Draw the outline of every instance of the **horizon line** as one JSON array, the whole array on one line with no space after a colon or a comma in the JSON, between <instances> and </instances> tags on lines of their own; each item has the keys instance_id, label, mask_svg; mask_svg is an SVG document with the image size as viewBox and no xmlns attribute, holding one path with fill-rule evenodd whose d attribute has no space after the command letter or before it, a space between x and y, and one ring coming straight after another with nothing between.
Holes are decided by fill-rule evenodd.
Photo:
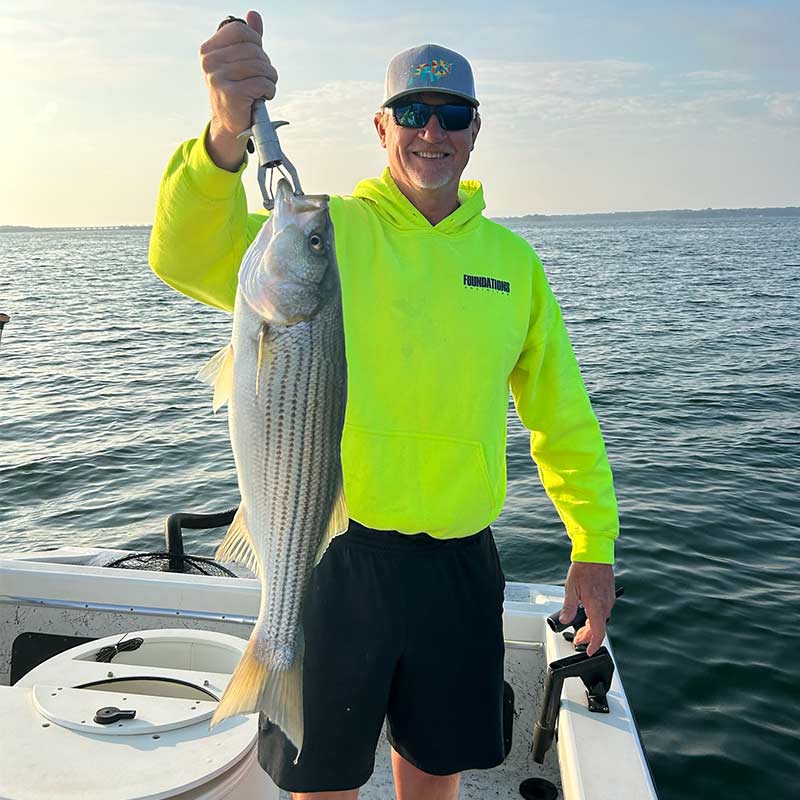
<instances>
[{"instance_id":1,"label":"horizon line","mask_svg":"<svg viewBox=\"0 0 800 800\"><path fill-rule=\"evenodd\" d=\"M519 215L506 215L490 217L490 219L520 221L530 219L550 219L627 216L662 215L673 214L692 215L755 212L795 212L800 214L800 206L766 206L764 207L709 207L696 209L684 208L641 210L630 210L550 214L531 212ZM131 228L140 229L153 228L152 223L144 224L117 223L119 224L101 225L86 224L80 225L61 225L35 226L20 224L0 224L0 232L7 232L31 230L94 230Z\"/></svg>"}]
</instances>

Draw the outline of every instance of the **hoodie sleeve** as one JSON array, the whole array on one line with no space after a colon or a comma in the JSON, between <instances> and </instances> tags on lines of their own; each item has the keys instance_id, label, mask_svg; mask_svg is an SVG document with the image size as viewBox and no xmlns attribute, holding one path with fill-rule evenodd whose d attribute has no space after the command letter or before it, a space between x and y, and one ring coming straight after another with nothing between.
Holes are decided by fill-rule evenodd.
<instances>
[{"instance_id":1,"label":"hoodie sleeve","mask_svg":"<svg viewBox=\"0 0 800 800\"><path fill-rule=\"evenodd\" d=\"M537 465L541 482L558 513L572 542L571 560L581 562L614 563L614 544L619 528L618 513L612 475L598 422L591 406L557 301L551 290L540 261L534 254L534 266L530 322L523 349L510 377L511 388L517 412L522 422L531 432L531 455Z\"/></svg>"},{"instance_id":2,"label":"hoodie sleeve","mask_svg":"<svg viewBox=\"0 0 800 800\"><path fill-rule=\"evenodd\" d=\"M187 141L178 148L168 164L161 182L149 249L149 262L154 272L166 283L184 294L209 305L229 311L233 310L240 262L244 253L267 218L266 214L248 214L246 198L241 176L246 166L246 160L235 174L216 166L205 149L207 126L200 138Z\"/></svg>"}]
</instances>

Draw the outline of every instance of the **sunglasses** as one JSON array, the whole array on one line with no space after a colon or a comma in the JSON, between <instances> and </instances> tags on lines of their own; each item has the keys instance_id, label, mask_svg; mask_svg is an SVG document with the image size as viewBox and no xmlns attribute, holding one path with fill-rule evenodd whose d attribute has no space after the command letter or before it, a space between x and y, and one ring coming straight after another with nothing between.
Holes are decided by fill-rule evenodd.
<instances>
[{"instance_id":1,"label":"sunglasses","mask_svg":"<svg viewBox=\"0 0 800 800\"><path fill-rule=\"evenodd\" d=\"M411 102L407 103L399 103L392 106L393 117L399 126L407 128L420 129L426 126L432 115L436 116L442 129L448 131L458 131L468 128L474 117L474 110L473 106L454 104L432 105L421 102Z\"/></svg>"}]
</instances>

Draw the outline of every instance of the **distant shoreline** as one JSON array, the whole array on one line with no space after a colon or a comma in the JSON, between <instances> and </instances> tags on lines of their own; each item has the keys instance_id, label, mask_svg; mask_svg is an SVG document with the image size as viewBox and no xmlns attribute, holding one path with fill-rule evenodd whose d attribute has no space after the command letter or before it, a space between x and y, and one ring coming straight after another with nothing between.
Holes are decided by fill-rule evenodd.
<instances>
[{"instance_id":1,"label":"distant shoreline","mask_svg":"<svg viewBox=\"0 0 800 800\"><path fill-rule=\"evenodd\" d=\"M661 220L712 219L760 216L765 217L800 217L800 206L782 207L723 209L684 209L641 211L625 211L571 214L529 214L518 216L504 216L491 218L501 222L509 222L517 224L574 221L634 221ZM151 230L151 225L70 226L38 227L34 226L0 225L0 233L55 231L127 230Z\"/></svg>"},{"instance_id":2,"label":"distant shoreline","mask_svg":"<svg viewBox=\"0 0 800 800\"><path fill-rule=\"evenodd\" d=\"M519 216L495 217L496 221L520 223L578 221L626 221L639 220L644 221L660 219L666 220L706 219L710 220L723 218L750 217L756 216L781 218L788 217L800 217L800 207L792 206L786 207L746 208L730 209L726 208L718 209L709 208L703 209L681 209L646 211L626 211L552 215L538 214L530 214Z\"/></svg>"},{"instance_id":3,"label":"distant shoreline","mask_svg":"<svg viewBox=\"0 0 800 800\"><path fill-rule=\"evenodd\" d=\"M0 233L19 232L67 231L79 231L83 230L87 231L98 230L150 230L153 225L120 225L98 226L48 226L42 227L30 226L0 225Z\"/></svg>"}]
</instances>

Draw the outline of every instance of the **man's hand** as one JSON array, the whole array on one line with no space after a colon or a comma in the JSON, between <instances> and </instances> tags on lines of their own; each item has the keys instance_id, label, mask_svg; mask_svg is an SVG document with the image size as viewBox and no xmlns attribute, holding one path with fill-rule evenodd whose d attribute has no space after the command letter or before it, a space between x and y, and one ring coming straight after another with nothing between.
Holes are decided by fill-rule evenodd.
<instances>
[{"instance_id":1,"label":"man's hand","mask_svg":"<svg viewBox=\"0 0 800 800\"><path fill-rule=\"evenodd\" d=\"M575 617L579 602L583 605L587 615L587 624L579 630L574 639L574 644L582 644L588 642L587 655L592 656L601 645L606 633L606 621L610 615L615 601L615 587L613 565L605 564L573 562L568 571L565 586L565 597L559 619L563 623L568 623Z\"/></svg>"},{"instance_id":2,"label":"man's hand","mask_svg":"<svg viewBox=\"0 0 800 800\"><path fill-rule=\"evenodd\" d=\"M259 98L271 99L275 96L278 74L262 47L263 24L260 15L254 11L248 11L245 24L233 22L222 27L200 47L200 58L211 101L212 117L206 144L209 155L217 166L235 172L242 163L247 138L238 139L239 134L250 127L252 103Z\"/></svg>"}]
</instances>

